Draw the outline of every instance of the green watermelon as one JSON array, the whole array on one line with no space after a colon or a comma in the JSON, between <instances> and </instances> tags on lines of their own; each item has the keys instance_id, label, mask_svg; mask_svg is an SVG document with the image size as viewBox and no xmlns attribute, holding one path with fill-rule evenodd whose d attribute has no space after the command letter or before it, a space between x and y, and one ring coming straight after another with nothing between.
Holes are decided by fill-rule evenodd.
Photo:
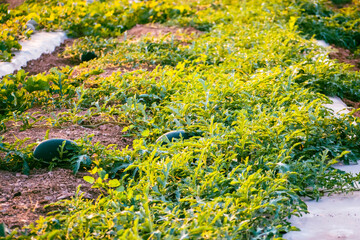
<instances>
[{"instance_id":1,"label":"green watermelon","mask_svg":"<svg viewBox=\"0 0 360 240\"><path fill-rule=\"evenodd\" d=\"M0 226L0 237L5 237L6 235L6 227L4 223L1 223Z\"/></svg>"},{"instance_id":2,"label":"green watermelon","mask_svg":"<svg viewBox=\"0 0 360 240\"><path fill-rule=\"evenodd\" d=\"M167 143L171 142L176 139L189 139L191 136L183 130L180 130L176 131L172 131L164 134L157 139L156 142L161 142L161 145L167 144Z\"/></svg>"},{"instance_id":3,"label":"green watermelon","mask_svg":"<svg viewBox=\"0 0 360 240\"><path fill-rule=\"evenodd\" d=\"M33 155L35 158L46 162L51 162L52 159L56 157L56 158L63 159L68 159L75 155L79 150L78 145L74 142L69 140L61 139L50 139L42 142L35 148ZM64 142L65 142L65 144L63 150L63 154L60 154L61 148Z\"/></svg>"},{"instance_id":4,"label":"green watermelon","mask_svg":"<svg viewBox=\"0 0 360 240\"><path fill-rule=\"evenodd\" d=\"M89 61L98 57L95 53L96 52L91 51L90 52L86 52L82 54L80 58L82 62Z\"/></svg>"}]
</instances>

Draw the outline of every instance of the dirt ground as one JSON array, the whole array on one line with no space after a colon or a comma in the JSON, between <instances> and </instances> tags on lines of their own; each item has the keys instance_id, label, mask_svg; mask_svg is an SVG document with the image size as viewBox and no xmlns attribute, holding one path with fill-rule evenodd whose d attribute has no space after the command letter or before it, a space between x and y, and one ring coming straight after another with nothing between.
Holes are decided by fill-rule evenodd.
<instances>
[{"instance_id":1,"label":"dirt ground","mask_svg":"<svg viewBox=\"0 0 360 240\"><path fill-rule=\"evenodd\" d=\"M22 123L12 121L7 123L6 122L7 131L2 134L4 142L12 143L19 139L30 138L25 142L28 144L42 141L48 129L49 131L49 138L58 138L74 140L93 134L92 141L94 143L98 142L105 146L112 144L116 144L118 149L122 149L128 146L131 148L133 139L130 137L125 137L123 131L122 133L123 126L114 122L103 121L100 117L94 117L82 125L67 123L62 124L61 127L53 127L45 120L37 122L34 126L25 130L21 130ZM33 117L37 119L42 116L46 118L51 117L51 113L46 112L40 108L33 108L26 111ZM66 111L66 109L53 112L56 116ZM82 117L86 111L77 114Z\"/></svg>"},{"instance_id":2,"label":"dirt ground","mask_svg":"<svg viewBox=\"0 0 360 240\"><path fill-rule=\"evenodd\" d=\"M66 66L75 67L72 76L75 77L85 71L90 70L86 68L78 68L75 66L80 65L81 61L68 58L61 57L59 54L63 52L67 46L70 46L74 43L75 39L68 39L62 44L56 48L54 52L47 54L43 54L37 59L29 61L26 66L22 68L31 75L49 71L52 67L62 67ZM131 29L127 31L127 37L130 39L135 40L139 39L144 36L148 36L159 37L168 34L174 34L176 39L185 41L188 39L190 39L192 34L197 35L203 34L202 32L192 27L183 28L173 27L165 27L158 24L148 24L144 25L137 25ZM104 69L104 72L96 77L107 77L116 72L127 72L137 70L130 66L120 66ZM153 70L157 66L142 66L140 67L149 71ZM122 38L118 40L122 42Z\"/></svg>"},{"instance_id":3,"label":"dirt ground","mask_svg":"<svg viewBox=\"0 0 360 240\"><path fill-rule=\"evenodd\" d=\"M44 216L53 209L44 209L45 205L67 198L74 196L77 186L81 184L81 191L85 193L85 198L94 199L100 194L92 188L91 190L91 185L83 181L82 177L89 174L81 172L74 176L71 170L57 168L50 172L48 169L35 169L31 171L29 176L6 171L0 171L0 211L0 223L4 223L9 228L22 227L36 221L40 216ZM11 143L19 139L29 138L27 144L38 142L43 140L47 130L50 129L49 138L61 138L73 140L93 133L92 142L99 142L106 146L110 144L117 144L119 149L123 149L127 146L132 146L132 138L123 136L122 130L122 126L107 124L101 125L96 128L87 128L77 125L68 125L61 128L53 128L50 126L42 125L21 131L19 126L10 127L11 123L9 124L10 130L2 134L4 141ZM48 114L39 112L37 115L45 116ZM40 109L31 109L32 112Z\"/></svg>"},{"instance_id":4,"label":"dirt ground","mask_svg":"<svg viewBox=\"0 0 360 240\"><path fill-rule=\"evenodd\" d=\"M3 141L10 143L15 142L17 138L19 139L30 138L26 143L28 144L36 142L39 142L43 140L47 130L49 130L49 138L59 138L71 140L79 139L88 135L95 134L92 138L92 143L100 142L102 145L107 146L111 144L117 144L119 149L123 149L127 146L132 146L132 138L128 137L123 137L124 133L121 132L122 128L121 126L110 124L105 124L95 128L86 128L79 125L71 125L60 128L53 128L49 126L44 126L34 127L21 132L19 127L10 130L2 134L4 138Z\"/></svg>"},{"instance_id":5,"label":"dirt ground","mask_svg":"<svg viewBox=\"0 0 360 240\"><path fill-rule=\"evenodd\" d=\"M26 1L24 0L0 0L0 3L7 3L9 4L9 8L11 9L16 7L20 5L24 2Z\"/></svg>"},{"instance_id":6,"label":"dirt ground","mask_svg":"<svg viewBox=\"0 0 360 240\"><path fill-rule=\"evenodd\" d=\"M60 57L59 54L63 52L65 50L66 46L70 46L74 43L74 39L66 39L60 46L56 47L54 51L52 53L46 54L41 54L40 58L29 61L25 67L22 67L25 71L29 73L29 75L36 75L36 74L49 71L51 68L56 67L63 67L68 66L73 67L79 64L80 64L80 60L72 60L74 59Z\"/></svg>"},{"instance_id":7,"label":"dirt ground","mask_svg":"<svg viewBox=\"0 0 360 240\"><path fill-rule=\"evenodd\" d=\"M162 35L165 35L170 33L175 35L176 39L181 40L182 40L184 36L188 36L192 34L199 35L204 33L192 27L181 28L175 27L166 27L162 26L159 24L148 24L146 25L137 25L135 26L131 29L127 31L127 34L129 38L140 38L144 36L149 35L154 37L158 37ZM186 35L182 35L182 33L184 34Z\"/></svg>"},{"instance_id":8,"label":"dirt ground","mask_svg":"<svg viewBox=\"0 0 360 240\"><path fill-rule=\"evenodd\" d=\"M349 64L354 66L351 70L358 71L360 70L360 56L354 56L354 54L352 54L350 50L344 48L338 47L334 45L331 45L333 52L330 53L329 56L330 59L334 59L338 60L338 62Z\"/></svg>"},{"instance_id":9,"label":"dirt ground","mask_svg":"<svg viewBox=\"0 0 360 240\"><path fill-rule=\"evenodd\" d=\"M36 221L40 216L44 216L49 212L55 210L54 208L44 208L45 205L65 199L69 199L75 195L78 186L81 184L80 193L84 193L84 198L91 199L95 199L100 195L99 191L95 189L91 189L91 185L83 180L83 176L90 175L87 173L79 172L74 176L71 170L57 168L50 171L47 169L32 170L29 176L23 175L19 173L13 173L0 170L0 222L4 223L8 228L12 229L26 225Z\"/></svg>"},{"instance_id":10,"label":"dirt ground","mask_svg":"<svg viewBox=\"0 0 360 240\"><path fill-rule=\"evenodd\" d=\"M335 46L336 45L331 45L333 51L329 54L329 58L332 59L336 59L338 62L353 65L352 69L350 70L356 71L360 71L360 56L355 56L350 50ZM346 105L355 109L360 109L360 102L354 102L348 99L344 98L343 101ZM360 111L354 113L354 116L359 117L360 117Z\"/></svg>"},{"instance_id":11,"label":"dirt ground","mask_svg":"<svg viewBox=\"0 0 360 240\"><path fill-rule=\"evenodd\" d=\"M360 106L360 102L354 102L348 99L345 98L341 100L343 100L343 101L346 105L355 109L358 109L359 111L355 112L354 115L355 117L359 117L360 119ZM350 111L353 109L349 109Z\"/></svg>"},{"instance_id":12,"label":"dirt ground","mask_svg":"<svg viewBox=\"0 0 360 240\"><path fill-rule=\"evenodd\" d=\"M127 38L136 41L144 36L159 37L163 36L167 34L174 34L176 39L183 42L183 44L186 44L186 41L192 39L192 35L198 36L204 33L192 27L181 28L177 27L166 27L159 24L147 24L145 25L137 25L132 28L126 32ZM130 72L141 68L146 70L151 71L157 67L154 65L149 65L143 64L135 69L131 66L122 65L104 69L104 72L95 77L93 76L88 79L90 80L99 77L107 77L117 72ZM76 66L72 74L72 77L75 77L86 71L91 70L87 68L76 68ZM123 40L122 36L119 41Z\"/></svg>"}]
</instances>

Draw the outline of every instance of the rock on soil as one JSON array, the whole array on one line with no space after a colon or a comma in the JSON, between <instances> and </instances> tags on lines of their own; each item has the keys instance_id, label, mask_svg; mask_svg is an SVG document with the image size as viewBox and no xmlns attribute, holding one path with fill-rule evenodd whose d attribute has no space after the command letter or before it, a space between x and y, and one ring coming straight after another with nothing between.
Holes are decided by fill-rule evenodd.
<instances>
[{"instance_id":1,"label":"rock on soil","mask_svg":"<svg viewBox=\"0 0 360 240\"><path fill-rule=\"evenodd\" d=\"M344 98L343 100L346 105L351 107L355 109L360 109L360 102L354 102L348 99ZM356 112L353 115L357 117L360 117L360 110Z\"/></svg>"}]
</instances>

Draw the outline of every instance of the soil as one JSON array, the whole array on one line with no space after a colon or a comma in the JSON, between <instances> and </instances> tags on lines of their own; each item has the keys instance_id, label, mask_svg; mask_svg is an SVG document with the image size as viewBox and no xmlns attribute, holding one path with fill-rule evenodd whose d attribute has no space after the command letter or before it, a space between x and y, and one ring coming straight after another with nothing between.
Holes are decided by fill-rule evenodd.
<instances>
[{"instance_id":1,"label":"soil","mask_svg":"<svg viewBox=\"0 0 360 240\"><path fill-rule=\"evenodd\" d=\"M0 209L0 224L3 223L10 229L19 228L36 221L41 216L45 216L49 212L56 210L52 207L48 208L44 208L45 205L73 197L78 186L81 184L80 190L85 193L84 197L90 199L96 199L100 194L97 190L91 189L91 185L84 181L82 177L89 174L79 171L75 177L70 170L57 168L50 172L46 169L32 170L29 176L0 170ZM13 122L7 122L8 131L2 134L5 142L12 143L19 139L30 138L25 142L28 144L42 141L48 129L50 129L49 138L61 138L74 140L89 134L95 134L92 138L92 143L99 142L107 147L110 144L117 144L117 148L122 149L128 146L131 148L133 139L129 137L124 137L122 131L122 126L111 124L105 124L92 128L88 128L78 125L72 125L66 124L60 128L54 128L45 124L45 121L41 121L38 126L33 127L24 131L20 131L20 127ZM36 118L41 116L50 117L51 114L45 112L39 108L34 108L26 111ZM101 121L100 117L94 117L91 124L96 125L95 123ZM56 115L67 110L54 112ZM85 114L85 112L79 114Z\"/></svg>"},{"instance_id":2,"label":"soil","mask_svg":"<svg viewBox=\"0 0 360 240\"><path fill-rule=\"evenodd\" d=\"M90 184L83 180L83 176L89 175L88 173L78 172L77 175L73 175L71 170L57 168L50 171L47 169L32 170L29 176L23 175L19 173L13 173L0 170L0 182L2 183L0 186L0 223L4 223L8 228L13 229L18 227L22 227L36 221L41 216L45 216L48 212L56 210L56 208L52 207L43 208L47 205L64 199L68 199L74 196L79 185L81 184L80 193L84 193L84 198L91 199L96 199L101 193L96 189L92 189Z\"/></svg>"},{"instance_id":3,"label":"soil","mask_svg":"<svg viewBox=\"0 0 360 240\"><path fill-rule=\"evenodd\" d=\"M341 3L337 4L332 1L328 1L328 2L324 4L331 9L337 11L339 11L339 9L347 8L349 7L358 6L360 5L360 1L358 0L353 0L346 3ZM344 2L346 2L345 0Z\"/></svg>"},{"instance_id":4,"label":"soil","mask_svg":"<svg viewBox=\"0 0 360 240\"><path fill-rule=\"evenodd\" d=\"M9 9L12 9L20 5L24 2L26 1L24 0L0 0L0 5L1 3L5 3L9 4Z\"/></svg>"},{"instance_id":5,"label":"soil","mask_svg":"<svg viewBox=\"0 0 360 240\"><path fill-rule=\"evenodd\" d=\"M84 86L88 88L97 86L99 81L98 79L101 78L105 78L110 76L115 73L124 73L131 72L136 70L140 70L140 69L148 71L153 71L156 67L156 65L151 65L144 63L140 64L142 65L136 67L132 66L134 64L129 64L125 65L123 64L120 66L116 66L110 67L103 69L103 72L97 75L94 75L87 78ZM86 73L96 68L96 66L90 66L92 67L88 67L76 68L74 69L70 76L71 78L75 78L85 72Z\"/></svg>"},{"instance_id":6,"label":"soil","mask_svg":"<svg viewBox=\"0 0 360 240\"><path fill-rule=\"evenodd\" d=\"M357 71L359 71L360 69L360 56L356 56L353 54L352 54L350 50L344 48L338 47L334 45L331 45L334 50L333 52L329 53L329 58L332 59L337 59L339 62L348 64L353 65L353 66L352 70Z\"/></svg>"},{"instance_id":7,"label":"soil","mask_svg":"<svg viewBox=\"0 0 360 240\"><path fill-rule=\"evenodd\" d=\"M131 29L127 31L127 38L136 41L141 38L145 36L159 37L163 36L167 34L174 34L175 38L180 41L185 45L188 44L187 41L192 41L193 38L192 35L200 35L204 33L192 27L181 28L177 27L166 27L159 24L152 24L140 25L138 24ZM92 76L87 80L92 80L99 77L107 77L117 72L128 72L133 71L139 69L144 69L150 71L154 70L157 67L154 65L150 65L142 64L141 66L134 68L131 64L128 66L122 65L104 69L104 72L96 76ZM75 68L71 76L75 77L79 75L83 72L87 72L91 69L87 68ZM123 41L122 36L118 41Z\"/></svg>"},{"instance_id":8,"label":"soil","mask_svg":"<svg viewBox=\"0 0 360 240\"><path fill-rule=\"evenodd\" d=\"M138 39L147 35L150 36L157 37L168 34L174 34L176 39L181 40L192 34L199 35L203 33L203 32L196 29L192 27L181 28L175 27L165 27L159 24L148 24L146 25L137 25L135 26L131 29L127 31L127 35L129 38Z\"/></svg>"},{"instance_id":9,"label":"soil","mask_svg":"<svg viewBox=\"0 0 360 240\"><path fill-rule=\"evenodd\" d=\"M11 229L24 226L36 221L41 216L45 216L49 212L56 210L52 207L48 208L44 208L45 205L73 197L78 186L81 184L80 190L85 193L84 197L90 199L95 199L99 196L99 192L91 188L91 185L86 182L82 179L88 173L79 172L74 176L71 170L57 168L52 171L45 169L32 170L29 176L0 170L0 209L0 223L5 223L6 226ZM100 125L94 128L88 128L78 125L72 125L66 124L60 128L55 128L47 126L43 120L39 125L31 128L24 131L20 131L20 127L13 122L7 123L8 131L2 134L5 142L12 143L19 139L30 138L25 142L28 144L42 141L48 129L50 129L49 138L61 138L74 140L89 134L95 134L92 138L92 143L99 142L107 147L110 144L117 144L119 149L129 146L131 149L132 143L132 138L123 136L122 127L117 125L109 124ZM38 108L32 108L27 113L33 113L34 118L42 116L47 117L51 115ZM67 110L54 112L56 115ZM97 118L93 122L101 120Z\"/></svg>"},{"instance_id":10,"label":"soil","mask_svg":"<svg viewBox=\"0 0 360 240\"><path fill-rule=\"evenodd\" d=\"M9 122L6 125L8 130L1 135L4 137L3 141L10 143L14 142L18 139L30 138L24 143L29 144L43 141L47 130L49 130L49 138L58 138L74 140L93 134L92 143L98 142L105 146L112 144L116 144L118 149L122 149L127 147L131 148L133 139L130 137L125 137L122 131L123 127L114 123L104 124L107 122L98 117L92 117L91 122L83 126L70 123L61 124L61 127L53 127L46 123L46 118L52 118L50 113L45 112L39 108L34 108L27 111L32 117L36 118L45 117L45 121L40 121L32 127L21 132L21 123ZM60 113L66 111L66 110L53 112L56 116ZM84 115L86 111L85 111L77 115Z\"/></svg>"},{"instance_id":11,"label":"soil","mask_svg":"<svg viewBox=\"0 0 360 240\"><path fill-rule=\"evenodd\" d=\"M100 142L101 145L107 146L111 144L116 144L120 150L127 146L131 148L133 139L129 137L123 137L124 133L121 132L122 128L121 126L109 124L105 124L93 129L84 127L77 125L66 126L61 128L54 128L46 126L33 127L24 131L20 131L19 127L10 130L3 134L4 139L2 140L9 143L13 143L18 139L30 138L24 143L29 144L37 142L41 142L43 140L47 130L49 130L49 138L59 138L71 140L75 140L86 136L87 135L93 134L92 143Z\"/></svg>"},{"instance_id":12,"label":"soil","mask_svg":"<svg viewBox=\"0 0 360 240\"><path fill-rule=\"evenodd\" d=\"M360 117L360 106L360 102L354 102L348 99L345 98L341 100L343 100L343 101L346 105L351 107L355 109L358 109L359 111L355 112L353 115L357 117Z\"/></svg>"},{"instance_id":13,"label":"soil","mask_svg":"<svg viewBox=\"0 0 360 240\"><path fill-rule=\"evenodd\" d=\"M332 59L336 59L338 62L343 63L349 64L353 66L350 70L355 71L360 71L360 56L355 56L350 50L332 45L331 46L333 50L334 48L334 52L329 53L329 58ZM354 102L348 99L344 98L343 101L346 105L355 109L359 109L359 111L354 113L353 116L358 117L360 117L360 102Z\"/></svg>"},{"instance_id":14,"label":"soil","mask_svg":"<svg viewBox=\"0 0 360 240\"><path fill-rule=\"evenodd\" d=\"M51 68L56 67L63 67L68 66L72 67L77 65L80 64L80 58L79 60L75 60L70 58L64 58L59 55L60 54L64 51L67 46L71 46L73 44L74 40L75 39L66 39L60 46L56 47L54 51L52 53L46 54L41 54L40 58L29 61L25 67L22 67L25 71L29 73L29 75L34 75L40 73L49 71Z\"/></svg>"}]
</instances>

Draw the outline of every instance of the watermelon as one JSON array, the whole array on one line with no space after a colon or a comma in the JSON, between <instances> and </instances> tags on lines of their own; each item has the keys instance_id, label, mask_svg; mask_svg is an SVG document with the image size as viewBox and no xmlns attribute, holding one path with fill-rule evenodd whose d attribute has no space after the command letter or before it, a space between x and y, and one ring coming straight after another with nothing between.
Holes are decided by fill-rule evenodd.
<instances>
[{"instance_id":1,"label":"watermelon","mask_svg":"<svg viewBox=\"0 0 360 240\"><path fill-rule=\"evenodd\" d=\"M35 27L39 26L38 25L38 24L35 20L31 19L32 20L27 21L26 25L27 23L27 25L30 24Z\"/></svg>"},{"instance_id":2,"label":"watermelon","mask_svg":"<svg viewBox=\"0 0 360 240\"><path fill-rule=\"evenodd\" d=\"M34 31L36 30L36 27L33 25L29 23L27 24L26 25L27 29Z\"/></svg>"},{"instance_id":3,"label":"watermelon","mask_svg":"<svg viewBox=\"0 0 360 240\"><path fill-rule=\"evenodd\" d=\"M78 145L74 142L69 140L61 139L51 139L41 142L35 149L33 155L36 159L41 160L47 162L51 162L53 158L64 159L68 159L77 154L79 150ZM63 144L65 140L65 144L63 150L63 154L61 155L60 153L61 147Z\"/></svg>"},{"instance_id":4,"label":"watermelon","mask_svg":"<svg viewBox=\"0 0 360 240\"><path fill-rule=\"evenodd\" d=\"M35 31L37 26L38 26L38 24L35 20L31 19L32 20L27 21L26 25L28 29L30 29L34 31Z\"/></svg>"},{"instance_id":5,"label":"watermelon","mask_svg":"<svg viewBox=\"0 0 360 240\"><path fill-rule=\"evenodd\" d=\"M0 237L5 237L6 235L6 227L4 223L1 223L0 226Z\"/></svg>"},{"instance_id":6,"label":"watermelon","mask_svg":"<svg viewBox=\"0 0 360 240\"><path fill-rule=\"evenodd\" d=\"M176 139L189 139L191 136L183 130L180 130L176 131L172 131L164 134L157 139L156 142L161 142L161 145L167 144L167 143L171 142Z\"/></svg>"},{"instance_id":7,"label":"watermelon","mask_svg":"<svg viewBox=\"0 0 360 240\"><path fill-rule=\"evenodd\" d=\"M98 57L95 53L96 52L91 51L90 52L86 52L81 55L81 60L82 62L89 61Z\"/></svg>"}]
</instances>

